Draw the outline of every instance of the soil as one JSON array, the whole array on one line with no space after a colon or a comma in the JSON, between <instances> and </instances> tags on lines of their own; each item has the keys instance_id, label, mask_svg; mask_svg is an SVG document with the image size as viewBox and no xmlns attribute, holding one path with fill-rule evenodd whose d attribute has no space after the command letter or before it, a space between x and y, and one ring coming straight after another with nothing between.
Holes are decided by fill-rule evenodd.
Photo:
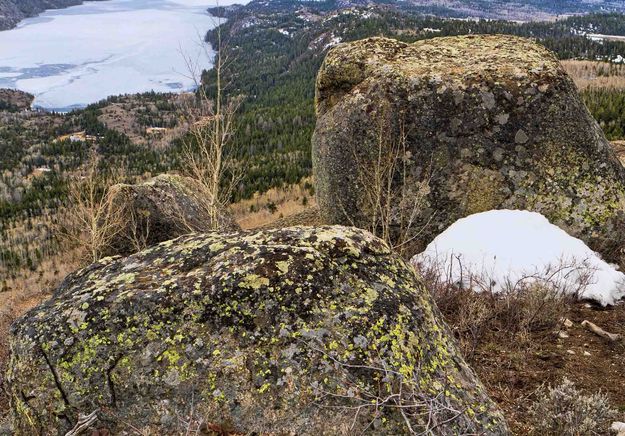
<instances>
[{"instance_id":1,"label":"soil","mask_svg":"<svg viewBox=\"0 0 625 436\"><path fill-rule=\"evenodd\" d=\"M615 343L600 337L581 326L582 321L589 320L609 332L625 335L625 302L605 310L580 302L571 307L569 318L574 324L571 328L561 328L568 334L569 338L559 338L557 332L537 332L523 338L519 338L517 343L510 343L510 335L493 333L477 347L475 354L467 359L489 391L492 397L502 408L514 433L520 435L527 434L531 430L528 411L538 390L543 386L560 384L564 377L575 383L577 388L589 394L599 391L607 393L613 408L625 413L625 383L623 372L625 365L625 341Z\"/></svg>"}]
</instances>

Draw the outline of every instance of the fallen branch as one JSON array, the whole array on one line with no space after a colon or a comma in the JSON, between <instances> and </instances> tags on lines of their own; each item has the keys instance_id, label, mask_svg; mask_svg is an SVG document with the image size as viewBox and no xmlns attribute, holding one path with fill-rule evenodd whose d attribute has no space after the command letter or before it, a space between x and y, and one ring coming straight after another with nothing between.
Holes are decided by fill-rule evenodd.
<instances>
[{"instance_id":1,"label":"fallen branch","mask_svg":"<svg viewBox=\"0 0 625 436\"><path fill-rule=\"evenodd\" d=\"M65 436L78 436L90 427L98 418L97 415L98 411L97 409L88 415L80 415L78 421L73 429L65 434Z\"/></svg>"},{"instance_id":2,"label":"fallen branch","mask_svg":"<svg viewBox=\"0 0 625 436\"><path fill-rule=\"evenodd\" d=\"M585 328L599 336L607 339L614 342L622 340L622 335L607 332L593 323L585 319L581 324Z\"/></svg>"}]
</instances>

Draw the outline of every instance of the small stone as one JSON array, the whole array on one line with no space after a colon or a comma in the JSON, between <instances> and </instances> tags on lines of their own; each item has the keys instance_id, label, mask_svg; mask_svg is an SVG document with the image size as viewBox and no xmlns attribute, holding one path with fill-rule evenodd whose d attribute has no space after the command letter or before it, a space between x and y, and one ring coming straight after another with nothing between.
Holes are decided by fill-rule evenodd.
<instances>
[{"instance_id":1,"label":"small stone","mask_svg":"<svg viewBox=\"0 0 625 436\"><path fill-rule=\"evenodd\" d=\"M529 139L529 138L525 132L521 129L516 133L515 138L515 143L520 144L525 144Z\"/></svg>"},{"instance_id":2,"label":"small stone","mask_svg":"<svg viewBox=\"0 0 625 436\"><path fill-rule=\"evenodd\" d=\"M563 326L566 328L571 328L573 326L573 322L570 319L566 318L565 318L563 322Z\"/></svg>"},{"instance_id":3,"label":"small stone","mask_svg":"<svg viewBox=\"0 0 625 436\"><path fill-rule=\"evenodd\" d=\"M498 115L497 114L496 121L501 125L503 125L507 123L509 119L509 114L505 113L503 113Z\"/></svg>"},{"instance_id":4,"label":"small stone","mask_svg":"<svg viewBox=\"0 0 625 436\"><path fill-rule=\"evenodd\" d=\"M483 92L481 96L482 96L482 99L484 107L489 110L493 109L496 105L495 97L493 93L491 92Z\"/></svg>"},{"instance_id":5,"label":"small stone","mask_svg":"<svg viewBox=\"0 0 625 436\"><path fill-rule=\"evenodd\" d=\"M167 426L174 422L174 417L170 414L166 413L162 415L161 414L160 421L163 426Z\"/></svg>"},{"instance_id":6,"label":"small stone","mask_svg":"<svg viewBox=\"0 0 625 436\"><path fill-rule=\"evenodd\" d=\"M562 339L570 338L569 337L569 336L567 332L563 331L559 331L558 333L558 337Z\"/></svg>"},{"instance_id":7,"label":"small stone","mask_svg":"<svg viewBox=\"0 0 625 436\"><path fill-rule=\"evenodd\" d=\"M568 351L567 349L567 353L571 355L575 355L576 354L575 351L569 349Z\"/></svg>"},{"instance_id":8,"label":"small stone","mask_svg":"<svg viewBox=\"0 0 625 436\"><path fill-rule=\"evenodd\" d=\"M586 356L591 356L591 353L587 351L584 351L583 355Z\"/></svg>"},{"instance_id":9,"label":"small stone","mask_svg":"<svg viewBox=\"0 0 625 436\"><path fill-rule=\"evenodd\" d=\"M163 381L167 384L171 386L177 386L181 383L179 371L174 368L171 368L167 373L163 379Z\"/></svg>"},{"instance_id":10,"label":"small stone","mask_svg":"<svg viewBox=\"0 0 625 436\"><path fill-rule=\"evenodd\" d=\"M617 436L625 436L625 423L623 422L616 421L611 424L610 430L611 430L616 433L617 433Z\"/></svg>"},{"instance_id":11,"label":"small stone","mask_svg":"<svg viewBox=\"0 0 625 436\"><path fill-rule=\"evenodd\" d=\"M504 151L503 149L498 147L493 152L493 159L498 162L504 159Z\"/></svg>"}]
</instances>

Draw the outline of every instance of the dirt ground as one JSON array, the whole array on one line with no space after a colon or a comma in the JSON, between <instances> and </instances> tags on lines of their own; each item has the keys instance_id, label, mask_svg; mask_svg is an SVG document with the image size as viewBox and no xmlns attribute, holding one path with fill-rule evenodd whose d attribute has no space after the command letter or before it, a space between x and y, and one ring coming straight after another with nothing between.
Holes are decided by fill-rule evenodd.
<instances>
[{"instance_id":1,"label":"dirt ground","mask_svg":"<svg viewBox=\"0 0 625 436\"><path fill-rule=\"evenodd\" d=\"M579 303L572 306L569 318L574 324L570 329L563 329L570 337L561 339L555 332L540 332L518 340L516 346L507 340L501 341L505 336L494 333L479 345L474 355L468 360L494 399L502 408L514 433L520 435L528 434L530 430L528 412L536 393L542 386L559 384L565 377L575 383L576 387L588 394L594 393L600 390L608 394L612 407L625 414L625 383L623 372L625 365L625 342L613 343L592 333L580 325L582 321L589 320L609 332L625 335L625 304L621 303L613 308L604 310L589 307L584 303Z\"/></svg>"}]
</instances>

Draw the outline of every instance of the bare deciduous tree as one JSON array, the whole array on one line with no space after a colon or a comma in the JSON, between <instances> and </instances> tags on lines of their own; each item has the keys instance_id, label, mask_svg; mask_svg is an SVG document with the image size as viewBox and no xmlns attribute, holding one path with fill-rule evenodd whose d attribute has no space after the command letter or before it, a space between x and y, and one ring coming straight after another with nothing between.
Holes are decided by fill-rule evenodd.
<instances>
[{"instance_id":1,"label":"bare deciduous tree","mask_svg":"<svg viewBox=\"0 0 625 436\"><path fill-rule=\"evenodd\" d=\"M223 80L229 61L226 53L227 45L222 42L221 29L218 25L216 54L212 57L207 45L200 40L200 54L195 58L184 54L189 77L195 84L196 92L181 98L180 110L187 133L183 139L183 171L190 177L197 181L201 190L202 206L210 217L212 226L217 226L219 211L229 203L233 193L241 179L242 170L240 164L236 159L235 146L233 139L235 116L241 102L241 97L229 97L224 94L227 83ZM203 79L203 71L200 60L207 60L213 58L215 80L214 84L207 84Z\"/></svg>"},{"instance_id":2,"label":"bare deciduous tree","mask_svg":"<svg viewBox=\"0 0 625 436\"><path fill-rule=\"evenodd\" d=\"M121 230L123 225L120 208L114 207L110 187L121 179L121 171L112 171L104 174L99 171L100 158L94 150L80 172L70 180L68 191L69 206L65 213L64 224L61 233L62 238L70 247L78 247L81 252L82 261L95 262L103 256L110 243Z\"/></svg>"}]
</instances>

